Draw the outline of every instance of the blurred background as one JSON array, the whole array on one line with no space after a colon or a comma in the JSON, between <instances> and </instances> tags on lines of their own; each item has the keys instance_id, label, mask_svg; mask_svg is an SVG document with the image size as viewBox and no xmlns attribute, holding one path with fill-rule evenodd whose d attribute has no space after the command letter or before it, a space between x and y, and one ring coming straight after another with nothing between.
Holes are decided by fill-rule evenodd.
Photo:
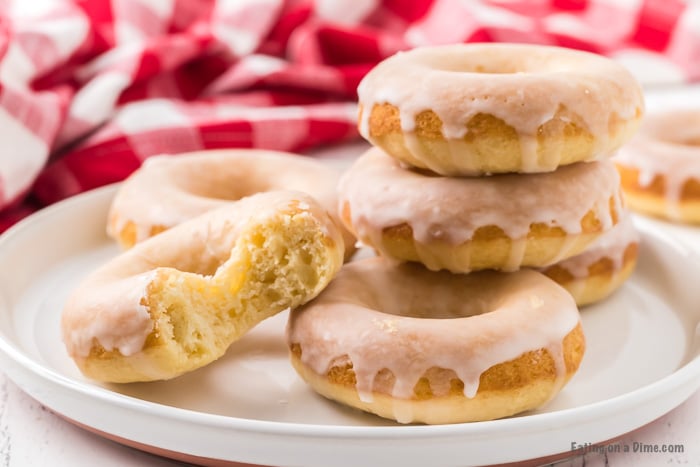
<instances>
[{"instance_id":1,"label":"blurred background","mask_svg":"<svg viewBox=\"0 0 700 467\"><path fill-rule=\"evenodd\" d=\"M274 0L6 0L0 3L0 232L37 209L89 189L124 179L150 155L226 147L254 147L303 152L356 139L356 86L365 73L380 60L396 52L418 46L462 42L524 42L556 45L590 51L618 59L636 75L649 92L690 85L700 79L700 1L668 0Z\"/></svg>"}]
</instances>

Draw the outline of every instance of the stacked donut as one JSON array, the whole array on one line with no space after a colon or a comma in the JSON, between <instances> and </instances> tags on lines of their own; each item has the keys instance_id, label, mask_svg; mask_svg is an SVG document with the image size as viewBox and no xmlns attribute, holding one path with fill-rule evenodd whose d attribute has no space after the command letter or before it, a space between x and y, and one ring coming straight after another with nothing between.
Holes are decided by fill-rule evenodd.
<instances>
[{"instance_id":1,"label":"stacked donut","mask_svg":"<svg viewBox=\"0 0 700 467\"><path fill-rule=\"evenodd\" d=\"M632 76L618 64L597 55L558 48L522 45L484 44L419 49L390 58L372 71L360 85L360 132L376 146L360 159L341 183L342 218L360 239L385 256L424 264L431 270L445 269L458 273L484 269L512 271L525 267L540 268L564 285L600 272L629 273L635 256L636 234L622 207L619 176L609 158L634 134L643 114L643 94ZM581 305L605 297L606 293L589 291L579 283L569 289ZM586 251L576 262L568 259ZM593 264L604 258L611 259L605 264Z\"/></svg>"},{"instance_id":2,"label":"stacked donut","mask_svg":"<svg viewBox=\"0 0 700 467\"><path fill-rule=\"evenodd\" d=\"M624 68L601 56L559 48L508 44L465 44L418 49L396 55L377 65L359 86L360 133L374 145L344 175L339 184L341 219L359 240L381 256L348 264L318 298L291 313L288 332L293 364L303 378L324 396L402 422L446 423L498 418L538 407L553 397L577 370L585 347L577 305L599 300L616 288L631 272L636 259L636 234L623 208L618 171L608 158L635 132L644 110L641 88ZM541 272L568 288L568 292Z\"/></svg>"}]
</instances>

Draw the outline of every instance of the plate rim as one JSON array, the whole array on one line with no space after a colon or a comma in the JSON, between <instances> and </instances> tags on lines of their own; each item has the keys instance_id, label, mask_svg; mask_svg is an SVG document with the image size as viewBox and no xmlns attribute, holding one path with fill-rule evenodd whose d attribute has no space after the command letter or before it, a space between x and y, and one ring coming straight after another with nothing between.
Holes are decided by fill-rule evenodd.
<instances>
[{"instance_id":1,"label":"plate rim","mask_svg":"<svg viewBox=\"0 0 700 467\"><path fill-rule=\"evenodd\" d=\"M446 435L462 437L466 436L483 437L496 433L503 434L518 433L533 422L555 428L590 422L648 404L663 395L675 391L684 390L688 395L675 402L665 413L683 402L700 389L700 353L666 376L628 392L580 406L567 408L555 411L489 421L442 425L417 425L359 426L260 420L208 413L144 400L71 378L38 362L9 339L5 332L0 332L0 354L33 377L116 408L147 412L150 416L185 423L245 432L279 436L310 437L329 440L342 439L385 441L396 438L398 433L402 439L430 439ZM118 183L85 192L54 204L27 217L0 235L0 252L26 230L80 204L97 202L97 198L110 196L119 187ZM642 222L639 226L642 236L649 235L675 249L678 254L690 257L694 268L700 270L698 254L683 242L673 242L670 233L660 231ZM29 390L20 378L16 378L15 369L4 368L7 377L42 404L47 402ZM56 411L67 418L75 417L62 411Z\"/></svg>"}]
</instances>

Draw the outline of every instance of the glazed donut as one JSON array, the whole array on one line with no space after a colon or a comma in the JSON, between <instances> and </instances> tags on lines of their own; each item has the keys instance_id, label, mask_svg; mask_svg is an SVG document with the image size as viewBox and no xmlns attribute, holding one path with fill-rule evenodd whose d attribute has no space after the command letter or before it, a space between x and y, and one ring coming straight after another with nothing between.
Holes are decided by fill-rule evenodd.
<instances>
[{"instance_id":1,"label":"glazed donut","mask_svg":"<svg viewBox=\"0 0 700 467\"><path fill-rule=\"evenodd\" d=\"M528 173L553 171L559 166L581 161L598 160L612 155L635 131L644 112L643 94L639 84L625 68L609 59L590 53L555 47L519 44L459 44L421 48L399 53L380 63L365 76L358 88L360 110L359 129L362 136L391 155L410 165L448 176L514 172Z\"/></svg>"},{"instance_id":2,"label":"glazed donut","mask_svg":"<svg viewBox=\"0 0 700 467\"><path fill-rule=\"evenodd\" d=\"M220 207L230 202L256 193L277 190L289 190L307 192L319 201L337 221L337 201L336 186L340 173L309 158L288 153L264 150L234 149L195 152L176 156L158 156L150 158L120 186L111 206L108 218L108 235L116 239L125 248L209 210ZM348 257L354 252L355 238L343 228L343 236Z\"/></svg>"},{"instance_id":3,"label":"glazed donut","mask_svg":"<svg viewBox=\"0 0 700 467\"><path fill-rule=\"evenodd\" d=\"M442 177L402 168L397 160L388 156L381 149L373 148L358 159L339 182L341 219L359 240L384 256L398 260L423 262L430 270L444 269L459 273L482 269L516 270L523 266L546 266L582 252L589 243L616 224L622 208L618 174L612 162L602 161L565 166L554 172L524 176L516 174L505 174L486 177Z\"/></svg>"},{"instance_id":4,"label":"glazed donut","mask_svg":"<svg viewBox=\"0 0 700 467\"><path fill-rule=\"evenodd\" d=\"M432 424L455 423L501 418L539 407L554 397L579 367L585 348L585 342L576 305L570 295L553 281L533 270L523 270L512 273L485 271L462 275L429 271L417 265L406 264L395 266L379 257L347 263L335 279L317 298L290 313L287 332L293 367L315 391L332 400L403 423L418 422Z\"/></svg>"},{"instance_id":5,"label":"glazed donut","mask_svg":"<svg viewBox=\"0 0 700 467\"><path fill-rule=\"evenodd\" d=\"M582 253L545 268L540 271L570 292L579 307L598 302L606 298L619 288L629 277L635 269L638 255L639 235L629 214L625 213L619 223L609 231L596 240Z\"/></svg>"},{"instance_id":6,"label":"glazed donut","mask_svg":"<svg viewBox=\"0 0 700 467\"><path fill-rule=\"evenodd\" d=\"M71 295L63 310L61 321L63 339L68 352L84 375L92 379L107 382L130 382L168 379L208 364L223 355L229 345L262 320L287 308L297 306L316 296L339 269L343 260L341 233L336 225L314 199L303 193L277 191L258 194L201 215L139 244L118 256L88 276Z\"/></svg>"},{"instance_id":7,"label":"glazed donut","mask_svg":"<svg viewBox=\"0 0 700 467\"><path fill-rule=\"evenodd\" d=\"M700 110L679 110L651 115L645 119L639 132L631 142L623 147L614 159L621 174L621 182L630 208L639 212L670 220L696 224L700 223Z\"/></svg>"}]
</instances>

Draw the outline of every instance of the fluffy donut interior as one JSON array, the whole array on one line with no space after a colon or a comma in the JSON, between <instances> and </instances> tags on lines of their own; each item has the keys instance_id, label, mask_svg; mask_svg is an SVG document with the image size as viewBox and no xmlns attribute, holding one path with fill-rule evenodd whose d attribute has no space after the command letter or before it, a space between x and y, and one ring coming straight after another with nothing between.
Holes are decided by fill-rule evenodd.
<instances>
[{"instance_id":1,"label":"fluffy donut interior","mask_svg":"<svg viewBox=\"0 0 700 467\"><path fill-rule=\"evenodd\" d=\"M217 350L215 343L239 336L263 319L288 307L297 305L305 298L313 294L322 280L329 280L329 256L317 229L301 215L286 216L283 223L272 222L258 225L246 232L233 249L231 257L215 271L206 270L212 265L200 265L206 269L182 273L174 269L164 269L151 285L148 302L155 304L150 309L157 322L158 331L163 334L164 340L175 344L174 350L183 354L187 358L206 358Z\"/></svg>"}]
</instances>

